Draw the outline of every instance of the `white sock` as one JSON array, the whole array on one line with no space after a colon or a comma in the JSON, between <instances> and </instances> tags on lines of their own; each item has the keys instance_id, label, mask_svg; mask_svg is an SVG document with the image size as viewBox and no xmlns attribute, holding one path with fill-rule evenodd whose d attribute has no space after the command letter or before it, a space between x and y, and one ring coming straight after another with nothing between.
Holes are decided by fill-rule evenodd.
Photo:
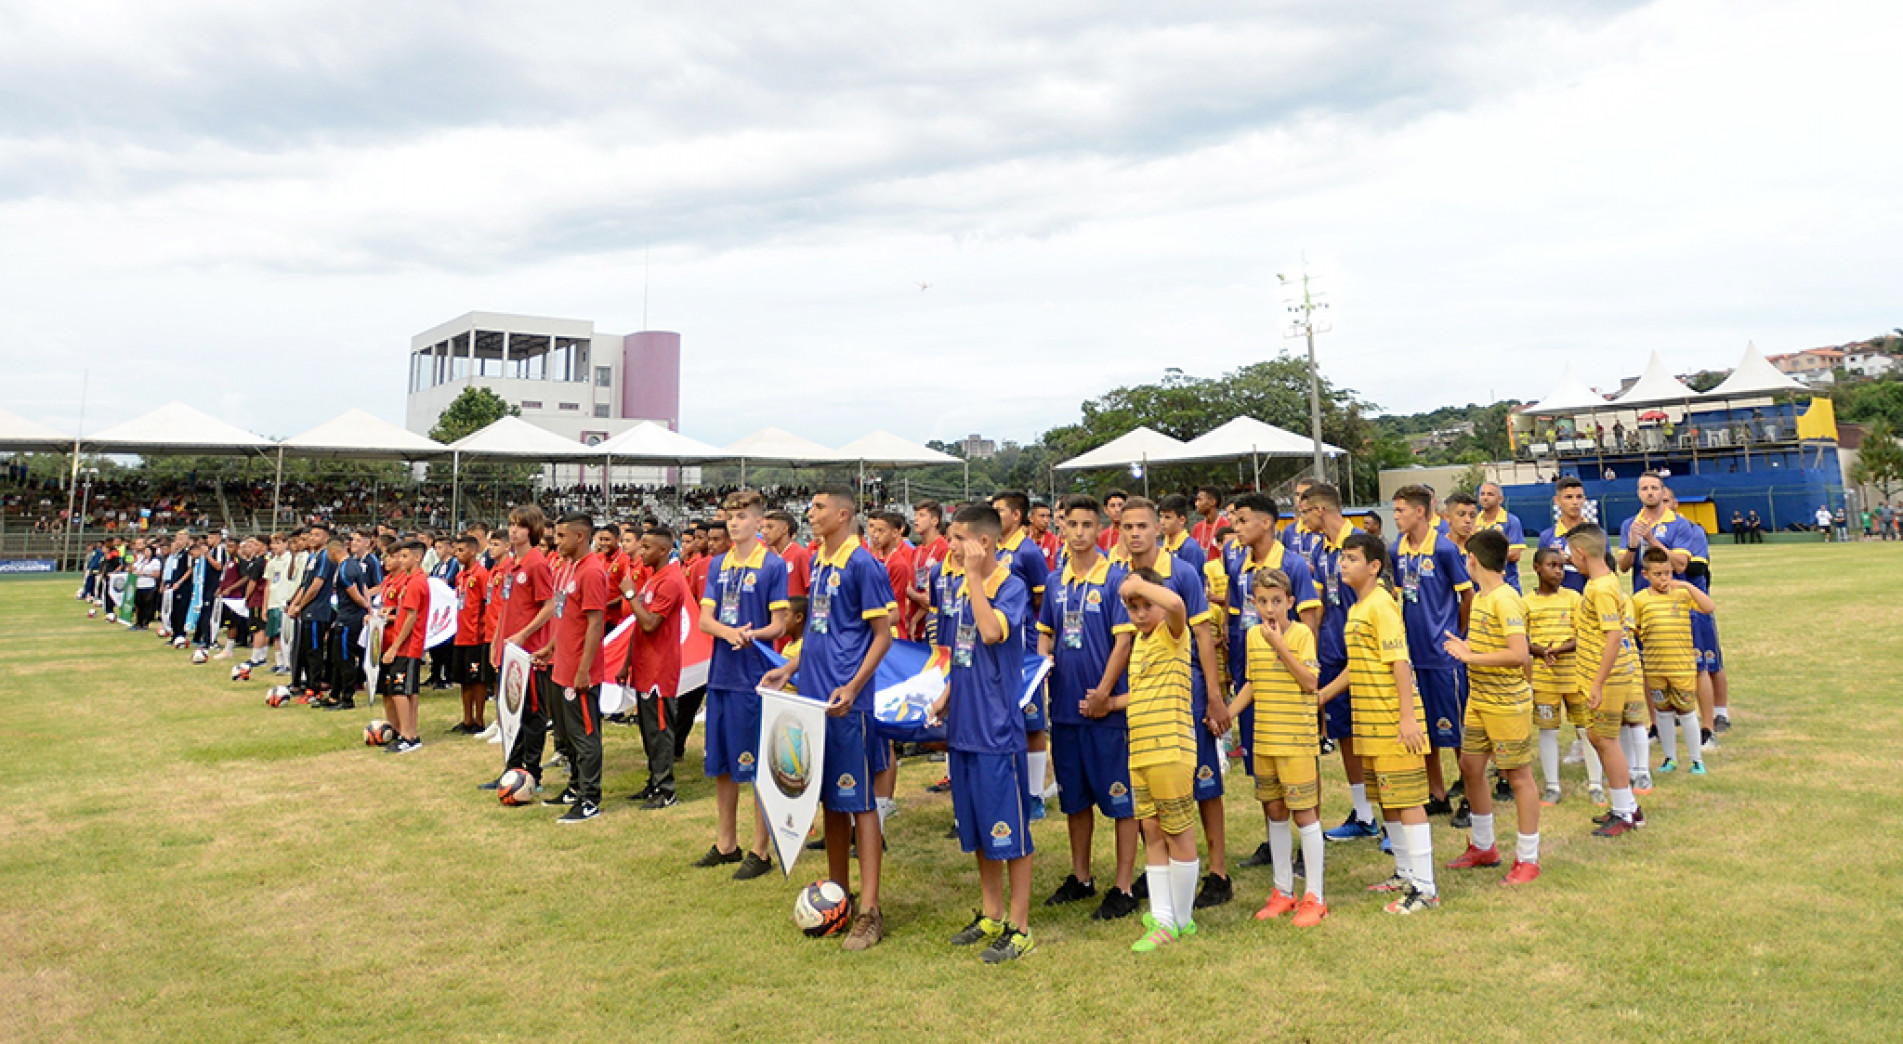
<instances>
[{"instance_id":1,"label":"white sock","mask_svg":"<svg viewBox=\"0 0 1903 1044\"><path fill-rule=\"evenodd\" d=\"M881 833L885 833L885 823L895 804L894 799L883 797L875 797L875 809L878 817Z\"/></svg>"},{"instance_id":2,"label":"white sock","mask_svg":"<svg viewBox=\"0 0 1903 1044\"><path fill-rule=\"evenodd\" d=\"M1714 718L1718 720L1724 720L1728 721L1729 715L1727 706L1714 707Z\"/></svg>"},{"instance_id":3,"label":"white sock","mask_svg":"<svg viewBox=\"0 0 1903 1044\"><path fill-rule=\"evenodd\" d=\"M1702 762L1701 724L1697 714L1693 713L1679 713L1678 718L1678 727L1683 736L1689 761L1694 764Z\"/></svg>"},{"instance_id":4,"label":"white sock","mask_svg":"<svg viewBox=\"0 0 1903 1044\"><path fill-rule=\"evenodd\" d=\"M1200 876L1200 859L1188 861L1170 860L1167 870L1171 894L1171 906L1175 918L1174 926L1180 929L1186 927L1193 922L1194 899Z\"/></svg>"},{"instance_id":5,"label":"white sock","mask_svg":"<svg viewBox=\"0 0 1903 1044\"><path fill-rule=\"evenodd\" d=\"M1358 821L1365 823L1371 823L1375 821L1376 817L1367 797L1366 784L1350 784L1351 797L1354 813Z\"/></svg>"},{"instance_id":6,"label":"white sock","mask_svg":"<svg viewBox=\"0 0 1903 1044\"><path fill-rule=\"evenodd\" d=\"M1157 865L1146 865L1145 872L1148 887L1152 918L1159 925L1167 927L1175 927L1172 899L1170 867L1168 863Z\"/></svg>"},{"instance_id":7,"label":"white sock","mask_svg":"<svg viewBox=\"0 0 1903 1044\"><path fill-rule=\"evenodd\" d=\"M1027 753L1028 781L1028 792L1032 797L1041 798L1045 787L1045 778L1048 759L1048 751L1032 751Z\"/></svg>"},{"instance_id":8,"label":"white sock","mask_svg":"<svg viewBox=\"0 0 1903 1044\"><path fill-rule=\"evenodd\" d=\"M1559 786L1560 755L1559 750L1559 734L1557 729L1541 729L1539 733L1540 762L1546 786L1550 788Z\"/></svg>"},{"instance_id":9,"label":"white sock","mask_svg":"<svg viewBox=\"0 0 1903 1044\"><path fill-rule=\"evenodd\" d=\"M1538 864L1539 859L1539 844L1540 838L1538 833L1530 834L1517 834L1516 851L1517 862Z\"/></svg>"},{"instance_id":10,"label":"white sock","mask_svg":"<svg viewBox=\"0 0 1903 1044\"><path fill-rule=\"evenodd\" d=\"M1625 788L1614 788L1610 790L1611 809L1616 814L1626 818L1631 818L1637 807L1631 787Z\"/></svg>"},{"instance_id":11,"label":"white sock","mask_svg":"<svg viewBox=\"0 0 1903 1044\"><path fill-rule=\"evenodd\" d=\"M1663 755L1666 760L1676 761L1677 755L1677 735L1670 716L1660 716L1659 721L1660 728L1658 729Z\"/></svg>"},{"instance_id":12,"label":"white sock","mask_svg":"<svg viewBox=\"0 0 1903 1044\"><path fill-rule=\"evenodd\" d=\"M1410 878L1419 890L1430 896L1437 894L1434 876L1434 863L1431 836L1431 825L1427 823L1402 825L1402 833L1410 853L1409 863L1411 870ZM1399 849L1401 845L1397 843L1395 847Z\"/></svg>"},{"instance_id":13,"label":"white sock","mask_svg":"<svg viewBox=\"0 0 1903 1044\"><path fill-rule=\"evenodd\" d=\"M1621 729L1629 764L1629 770L1635 775L1642 777L1649 776L1650 768L1650 745L1646 726L1628 726Z\"/></svg>"},{"instance_id":14,"label":"white sock","mask_svg":"<svg viewBox=\"0 0 1903 1044\"><path fill-rule=\"evenodd\" d=\"M1274 887L1285 894L1293 894L1293 840L1290 820L1275 821L1271 820L1268 826L1268 839L1271 851Z\"/></svg>"},{"instance_id":15,"label":"white sock","mask_svg":"<svg viewBox=\"0 0 1903 1044\"><path fill-rule=\"evenodd\" d=\"M1481 849L1490 849L1495 846L1494 821L1494 815L1490 813L1485 815L1471 813L1471 846Z\"/></svg>"},{"instance_id":16,"label":"white sock","mask_svg":"<svg viewBox=\"0 0 1903 1044\"><path fill-rule=\"evenodd\" d=\"M1588 775L1589 784L1602 785L1604 780L1603 764L1595 747L1589 741L1584 747L1584 754Z\"/></svg>"},{"instance_id":17,"label":"white sock","mask_svg":"<svg viewBox=\"0 0 1903 1044\"><path fill-rule=\"evenodd\" d=\"M1383 825L1395 864L1395 874L1405 879L1410 879L1410 855L1403 832L1403 824L1398 820L1384 820Z\"/></svg>"},{"instance_id":18,"label":"white sock","mask_svg":"<svg viewBox=\"0 0 1903 1044\"><path fill-rule=\"evenodd\" d=\"M1305 864L1305 890L1320 900L1324 898L1323 894L1325 837L1321 825L1319 821L1298 827Z\"/></svg>"}]
</instances>

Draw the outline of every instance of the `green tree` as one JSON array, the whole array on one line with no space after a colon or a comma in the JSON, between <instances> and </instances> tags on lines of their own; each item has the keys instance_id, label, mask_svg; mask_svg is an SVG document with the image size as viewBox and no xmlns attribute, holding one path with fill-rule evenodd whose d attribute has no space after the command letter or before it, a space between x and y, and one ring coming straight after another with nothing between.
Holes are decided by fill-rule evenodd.
<instances>
[{"instance_id":1,"label":"green tree","mask_svg":"<svg viewBox=\"0 0 1903 1044\"><path fill-rule=\"evenodd\" d=\"M1470 495L1477 495L1480 485L1486 481L1486 472L1482 463L1476 462L1469 467L1455 478L1450 493L1462 493Z\"/></svg>"},{"instance_id":2,"label":"green tree","mask_svg":"<svg viewBox=\"0 0 1903 1044\"><path fill-rule=\"evenodd\" d=\"M1873 486L1879 490L1884 502L1888 502L1896 489L1903 488L1903 445L1898 444L1887 422L1879 420L1867 429L1856 461L1846 477L1856 486Z\"/></svg>"},{"instance_id":3,"label":"green tree","mask_svg":"<svg viewBox=\"0 0 1903 1044\"><path fill-rule=\"evenodd\" d=\"M1729 376L1729 371L1702 370L1687 377L1685 383L1695 391L1704 392L1711 390Z\"/></svg>"},{"instance_id":4,"label":"green tree","mask_svg":"<svg viewBox=\"0 0 1903 1044\"><path fill-rule=\"evenodd\" d=\"M1835 389L1832 394L1838 419L1852 423L1871 424L1880 421L1886 424L1891 431L1903 430L1903 381L1891 374L1880 379L1852 384Z\"/></svg>"},{"instance_id":5,"label":"green tree","mask_svg":"<svg viewBox=\"0 0 1903 1044\"><path fill-rule=\"evenodd\" d=\"M465 389L442 413L429 433L429 438L445 444L455 441L482 429L505 416L521 416L519 407L512 406L489 388L472 386Z\"/></svg>"}]
</instances>

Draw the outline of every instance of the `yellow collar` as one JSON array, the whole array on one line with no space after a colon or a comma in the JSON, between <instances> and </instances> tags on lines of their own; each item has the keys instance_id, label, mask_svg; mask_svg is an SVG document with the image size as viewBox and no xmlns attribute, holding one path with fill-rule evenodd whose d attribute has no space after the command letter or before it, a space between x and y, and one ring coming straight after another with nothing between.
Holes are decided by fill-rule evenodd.
<instances>
[{"instance_id":1,"label":"yellow collar","mask_svg":"<svg viewBox=\"0 0 1903 1044\"><path fill-rule=\"evenodd\" d=\"M1573 527L1566 524L1564 518L1562 517L1554 521L1553 528L1555 537L1563 536L1569 532ZM1583 516L1578 524L1583 525L1587 524L1587 520Z\"/></svg>"},{"instance_id":2,"label":"yellow collar","mask_svg":"<svg viewBox=\"0 0 1903 1044\"><path fill-rule=\"evenodd\" d=\"M1279 569L1285 552L1284 545L1278 540L1274 540L1271 545L1266 559L1259 562L1255 559L1253 548L1245 558L1244 572L1249 572L1262 566L1269 566Z\"/></svg>"},{"instance_id":3,"label":"yellow collar","mask_svg":"<svg viewBox=\"0 0 1903 1044\"><path fill-rule=\"evenodd\" d=\"M1000 566L993 569L987 577L984 585L987 598L994 598L1005 579L1010 575L1010 570L1006 567ZM970 578L967 574L960 584L960 597L968 596Z\"/></svg>"},{"instance_id":4,"label":"yellow collar","mask_svg":"<svg viewBox=\"0 0 1903 1044\"><path fill-rule=\"evenodd\" d=\"M765 544L757 539L752 541L753 549L743 558L738 557L735 550L731 549L724 555L722 571L755 568L763 567L765 554Z\"/></svg>"},{"instance_id":5,"label":"yellow collar","mask_svg":"<svg viewBox=\"0 0 1903 1044\"><path fill-rule=\"evenodd\" d=\"M1014 531L1010 537L1003 539L998 543L997 548L1001 552L1015 553L1025 540L1027 531L1025 527L1021 526Z\"/></svg>"},{"instance_id":6,"label":"yellow collar","mask_svg":"<svg viewBox=\"0 0 1903 1044\"><path fill-rule=\"evenodd\" d=\"M1493 528L1495 526L1503 526L1507 516L1506 510L1502 506L1495 517L1490 518L1483 512L1477 519L1477 529Z\"/></svg>"},{"instance_id":7,"label":"yellow collar","mask_svg":"<svg viewBox=\"0 0 1903 1044\"><path fill-rule=\"evenodd\" d=\"M1188 535L1186 531L1177 535L1173 544L1166 534L1160 542L1160 548L1164 552L1173 554L1183 547Z\"/></svg>"},{"instance_id":8,"label":"yellow collar","mask_svg":"<svg viewBox=\"0 0 1903 1044\"><path fill-rule=\"evenodd\" d=\"M1433 554L1437 540L1443 535L1433 526L1433 521L1431 518L1424 544L1425 551L1420 547L1410 546L1405 532L1398 537L1398 554L1411 555Z\"/></svg>"},{"instance_id":9,"label":"yellow collar","mask_svg":"<svg viewBox=\"0 0 1903 1044\"><path fill-rule=\"evenodd\" d=\"M1067 559L1063 571L1062 582L1067 585L1076 580L1092 584L1101 584L1106 582L1110 564L1106 556L1098 553L1094 566L1089 573L1080 575L1075 571L1075 559Z\"/></svg>"},{"instance_id":10,"label":"yellow collar","mask_svg":"<svg viewBox=\"0 0 1903 1044\"><path fill-rule=\"evenodd\" d=\"M1354 525L1344 519L1342 526L1338 532L1331 537L1326 534L1322 534L1324 545L1328 550L1338 551L1347 537L1356 531Z\"/></svg>"},{"instance_id":11,"label":"yellow collar","mask_svg":"<svg viewBox=\"0 0 1903 1044\"><path fill-rule=\"evenodd\" d=\"M849 535L832 557L827 558L823 544L814 554L820 560L820 564L837 569L844 568L852 554L862 546L860 540L855 536Z\"/></svg>"}]
</instances>

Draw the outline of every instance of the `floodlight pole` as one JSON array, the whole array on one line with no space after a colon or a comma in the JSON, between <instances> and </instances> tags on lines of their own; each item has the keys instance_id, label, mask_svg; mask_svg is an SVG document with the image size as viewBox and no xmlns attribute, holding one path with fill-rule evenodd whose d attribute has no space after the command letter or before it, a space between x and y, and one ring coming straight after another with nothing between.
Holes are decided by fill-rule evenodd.
<instances>
[{"instance_id":1,"label":"floodlight pole","mask_svg":"<svg viewBox=\"0 0 1903 1044\"><path fill-rule=\"evenodd\" d=\"M1313 478L1317 483L1326 481L1322 435L1319 377L1315 345L1315 336L1320 325L1323 333L1327 329L1325 317L1318 323L1316 316L1318 312L1325 314L1328 306L1318 299L1321 295L1311 288L1312 279L1304 264L1301 280L1300 299L1287 305L1288 310L1294 317L1287 336L1291 338L1305 337L1307 349L1311 424L1313 444ZM1291 281L1278 274L1278 279L1286 286Z\"/></svg>"}]
</instances>

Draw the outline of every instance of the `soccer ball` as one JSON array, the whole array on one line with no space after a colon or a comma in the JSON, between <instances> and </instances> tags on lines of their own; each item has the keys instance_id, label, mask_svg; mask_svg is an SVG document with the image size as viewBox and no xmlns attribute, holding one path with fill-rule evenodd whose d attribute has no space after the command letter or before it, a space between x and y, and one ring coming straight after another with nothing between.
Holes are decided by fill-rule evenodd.
<instances>
[{"instance_id":1,"label":"soccer ball","mask_svg":"<svg viewBox=\"0 0 1903 1044\"><path fill-rule=\"evenodd\" d=\"M283 706L290 701L287 693L280 688L272 688L267 694L266 700L267 706L274 708Z\"/></svg>"},{"instance_id":2,"label":"soccer ball","mask_svg":"<svg viewBox=\"0 0 1903 1044\"><path fill-rule=\"evenodd\" d=\"M536 783L532 775L522 768L513 768L508 770L499 778L497 787L498 799L502 805L512 807L526 805L533 801Z\"/></svg>"},{"instance_id":3,"label":"soccer ball","mask_svg":"<svg viewBox=\"0 0 1903 1044\"><path fill-rule=\"evenodd\" d=\"M89 607L88 612L88 618L96 618L98 615L98 611L97 607Z\"/></svg>"},{"instance_id":4,"label":"soccer ball","mask_svg":"<svg viewBox=\"0 0 1903 1044\"><path fill-rule=\"evenodd\" d=\"M850 916L850 904L847 894L841 886L829 880L820 880L802 889L796 899L793 910L793 921L807 936L816 938L835 934L845 929Z\"/></svg>"},{"instance_id":5,"label":"soccer ball","mask_svg":"<svg viewBox=\"0 0 1903 1044\"><path fill-rule=\"evenodd\" d=\"M207 650L201 648L194 651L192 655L192 663L196 665L202 665L209 662L209 654Z\"/></svg>"},{"instance_id":6,"label":"soccer ball","mask_svg":"<svg viewBox=\"0 0 1903 1044\"><path fill-rule=\"evenodd\" d=\"M171 644L177 649L184 649L188 644L188 637L182 634L180 634L173 639Z\"/></svg>"},{"instance_id":7,"label":"soccer ball","mask_svg":"<svg viewBox=\"0 0 1903 1044\"><path fill-rule=\"evenodd\" d=\"M365 726L365 745L370 746L383 746L394 740L397 735L395 728L387 721L380 719L373 719Z\"/></svg>"},{"instance_id":8,"label":"soccer ball","mask_svg":"<svg viewBox=\"0 0 1903 1044\"><path fill-rule=\"evenodd\" d=\"M247 663L240 663L233 667L231 673L231 680L234 682L242 682L249 681L251 676L251 665Z\"/></svg>"}]
</instances>

